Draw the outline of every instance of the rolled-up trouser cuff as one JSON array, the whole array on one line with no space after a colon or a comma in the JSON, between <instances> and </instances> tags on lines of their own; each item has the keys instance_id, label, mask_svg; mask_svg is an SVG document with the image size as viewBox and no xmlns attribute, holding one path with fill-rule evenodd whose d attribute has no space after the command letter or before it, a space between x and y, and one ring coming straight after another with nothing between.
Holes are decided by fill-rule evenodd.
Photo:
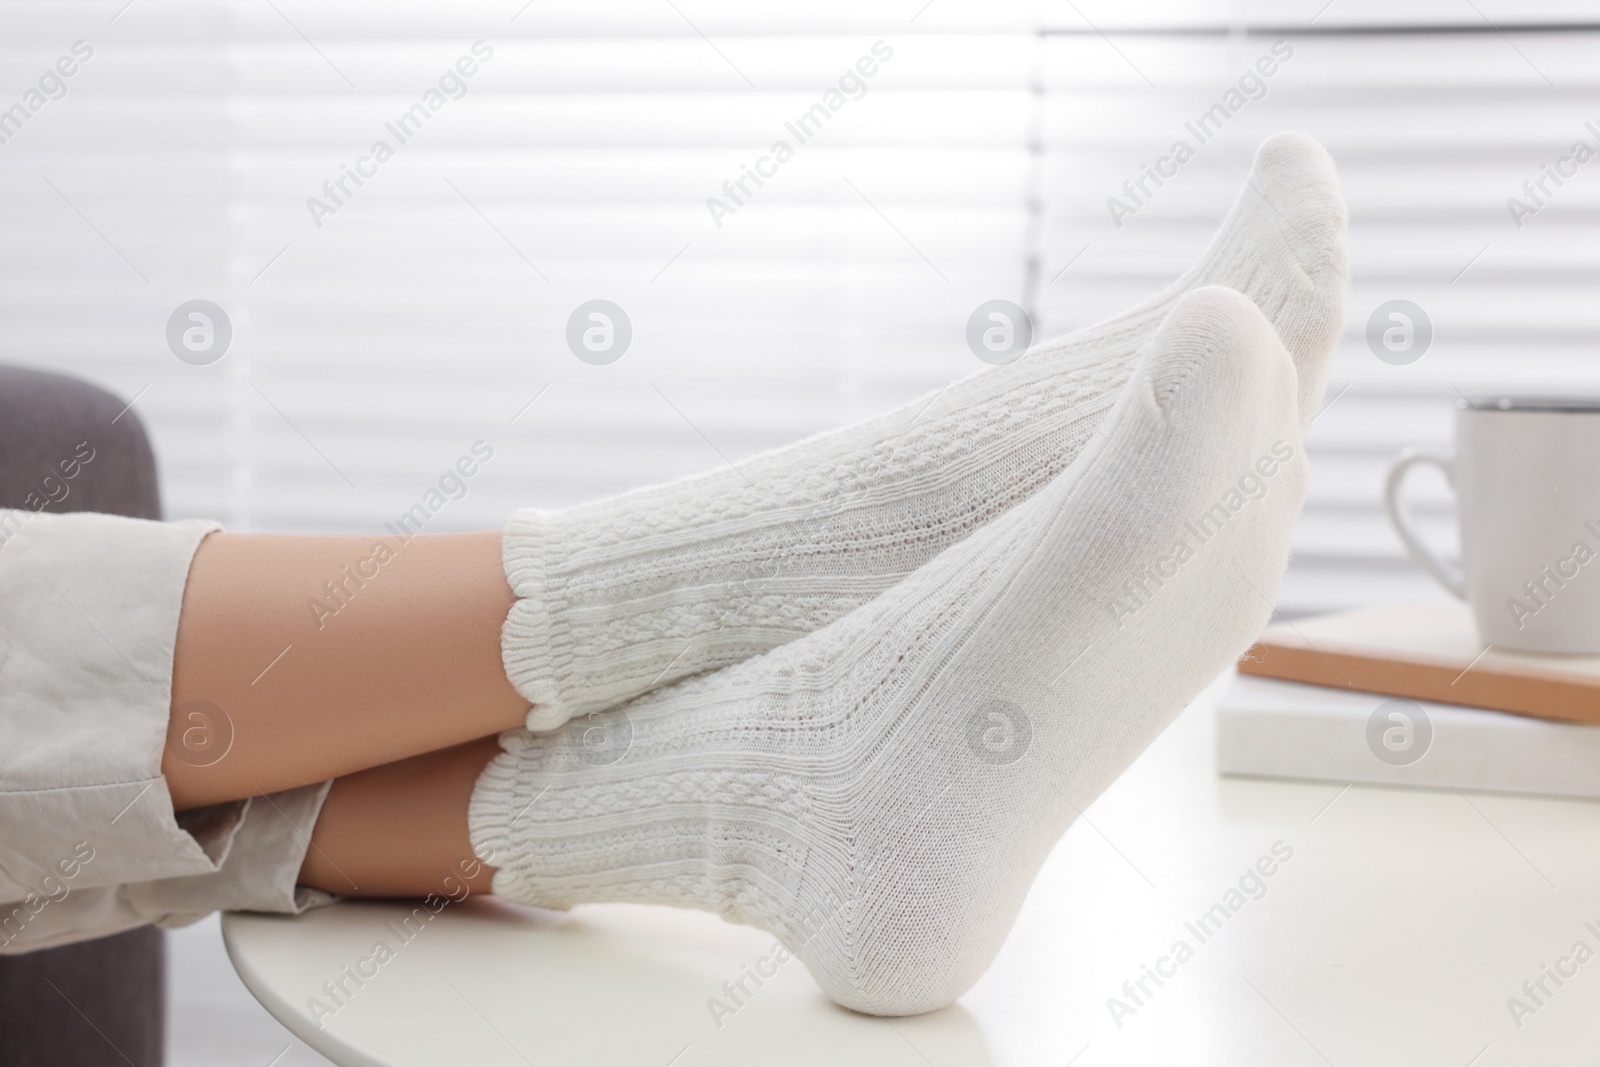
<instances>
[{"instance_id":1,"label":"rolled-up trouser cuff","mask_svg":"<svg viewBox=\"0 0 1600 1067\"><path fill-rule=\"evenodd\" d=\"M198 545L217 525L198 521L162 523L104 515L0 510L0 951L97 935L149 921L180 922L221 907L295 911L325 898L293 886L327 784L178 814L160 770L168 730L175 640L189 567Z\"/></svg>"},{"instance_id":2,"label":"rolled-up trouser cuff","mask_svg":"<svg viewBox=\"0 0 1600 1067\"><path fill-rule=\"evenodd\" d=\"M0 955L31 951L109 934L151 923L167 927L181 926L220 910L244 910L295 914L335 901L334 895L296 885L316 818L332 783L321 784L190 811L177 815L177 822L209 852L218 853L217 869L211 873L108 886L81 887L63 873L48 877L22 900L0 905Z\"/></svg>"}]
</instances>

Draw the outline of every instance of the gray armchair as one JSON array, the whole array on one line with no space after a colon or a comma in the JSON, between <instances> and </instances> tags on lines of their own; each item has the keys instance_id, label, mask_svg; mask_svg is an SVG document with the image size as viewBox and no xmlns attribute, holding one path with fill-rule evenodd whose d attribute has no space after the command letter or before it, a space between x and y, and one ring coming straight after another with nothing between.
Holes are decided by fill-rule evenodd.
<instances>
[{"instance_id":1,"label":"gray armchair","mask_svg":"<svg viewBox=\"0 0 1600 1067\"><path fill-rule=\"evenodd\" d=\"M160 1067L164 1058L165 932L149 927L94 941L24 955L0 957L0 1065L18 1067ZM25 507L29 493L41 493L41 482L80 442L89 441L96 456L71 482L69 495L46 510L103 512L159 520L161 508L152 450L137 415L113 394L74 378L40 371L0 366L0 507Z\"/></svg>"}]
</instances>

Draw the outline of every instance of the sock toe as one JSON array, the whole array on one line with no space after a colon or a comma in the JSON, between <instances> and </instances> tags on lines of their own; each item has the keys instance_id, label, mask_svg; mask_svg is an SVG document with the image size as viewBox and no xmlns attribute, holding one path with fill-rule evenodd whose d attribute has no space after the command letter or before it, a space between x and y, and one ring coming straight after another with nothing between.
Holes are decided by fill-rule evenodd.
<instances>
[{"instance_id":1,"label":"sock toe","mask_svg":"<svg viewBox=\"0 0 1600 1067\"><path fill-rule=\"evenodd\" d=\"M1263 388L1296 396L1296 366L1272 326L1250 298L1224 286L1203 286L1182 296L1151 342L1145 369L1156 404L1169 415L1193 419L1206 418L1205 408L1225 411L1226 398L1250 382L1271 382Z\"/></svg>"},{"instance_id":2,"label":"sock toe","mask_svg":"<svg viewBox=\"0 0 1600 1067\"><path fill-rule=\"evenodd\" d=\"M1248 295L1270 321L1298 367L1300 423L1304 429L1319 408L1328 365L1345 326L1345 303L1348 284L1347 211L1333 160L1316 140L1300 133L1280 133L1263 142L1241 193L1207 255L1179 284L1183 289L1216 283Z\"/></svg>"},{"instance_id":3,"label":"sock toe","mask_svg":"<svg viewBox=\"0 0 1600 1067\"><path fill-rule=\"evenodd\" d=\"M1295 234L1297 252L1307 255L1300 265L1315 279L1331 272L1341 277L1346 273L1344 238L1347 224L1347 212L1334 162L1320 142L1302 133L1284 132L1266 139L1257 151L1245 194L1253 191L1268 202L1268 207L1281 215L1280 221Z\"/></svg>"}]
</instances>

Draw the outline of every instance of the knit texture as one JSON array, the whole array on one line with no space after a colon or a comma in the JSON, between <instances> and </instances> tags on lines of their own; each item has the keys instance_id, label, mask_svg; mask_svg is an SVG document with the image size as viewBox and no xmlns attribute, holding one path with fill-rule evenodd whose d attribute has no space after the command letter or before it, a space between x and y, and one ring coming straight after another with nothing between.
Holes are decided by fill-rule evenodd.
<instances>
[{"instance_id":1,"label":"knit texture","mask_svg":"<svg viewBox=\"0 0 1600 1067\"><path fill-rule=\"evenodd\" d=\"M595 900L696 907L767 930L785 941L834 1000L858 1011L895 1016L947 1005L983 973L1004 939L1039 866L1065 829L1205 685L1247 648L1272 610L1305 480L1295 369L1268 322L1245 296L1211 287L1182 298L1094 441L1045 488L942 553L879 598L815 632L748 661L676 684L549 732L512 731L478 783L469 809L473 846L496 857L495 893L517 902L561 908Z\"/></svg>"},{"instance_id":2,"label":"knit texture","mask_svg":"<svg viewBox=\"0 0 1600 1067\"><path fill-rule=\"evenodd\" d=\"M1321 395L1326 362L1344 323L1345 211L1332 163L1316 141L1287 133L1264 143L1243 191L1203 259L1172 286L1126 314L1035 349L1011 365L991 368L882 416L754 457L728 469L560 511L520 510L504 527L504 566L517 600L502 629L503 662L513 684L530 703L529 729L551 729L575 715L612 706L654 687L749 658L827 625L889 589L918 567L1022 502L1064 471L1100 426L1155 329L1185 293L1211 283L1246 293L1269 318L1301 368L1299 410L1308 421Z\"/></svg>"}]
</instances>

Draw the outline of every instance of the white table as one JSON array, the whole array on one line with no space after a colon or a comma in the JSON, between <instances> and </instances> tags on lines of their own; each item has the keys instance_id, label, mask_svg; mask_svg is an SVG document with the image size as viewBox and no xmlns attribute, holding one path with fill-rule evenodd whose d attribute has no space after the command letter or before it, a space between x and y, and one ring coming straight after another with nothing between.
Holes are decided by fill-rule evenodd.
<instances>
[{"instance_id":1,"label":"white table","mask_svg":"<svg viewBox=\"0 0 1600 1067\"><path fill-rule=\"evenodd\" d=\"M447 907L407 944L387 925L410 911L404 904L344 904L295 918L232 914L223 925L230 953L246 985L287 1028L338 1064L403 1067L455 1064L698 1067L715 1064L944 1065L1019 1064L1433 1065L1575 1063L1600 1048L1600 958L1561 966L1578 972L1537 1005L1520 988L1582 941L1600 954L1600 884L1600 804L1495 795L1219 778L1213 771L1212 692L1201 698L1069 832L1046 864L1004 950L986 976L958 1005L927 1016L888 1022L831 1007L798 962L787 964L719 1028L707 1001L769 951L771 937L696 913L625 906L591 906L563 916L477 900ZM1187 928L1281 840L1294 854L1264 881L1265 894L1232 912L1203 943ZM395 953L336 1013L314 1024L307 1001L383 940ZM1194 951L1159 988L1117 1026L1107 1004L1161 956L1180 938ZM1515 1022L1506 1002L1513 995L1537 1010Z\"/></svg>"}]
</instances>

